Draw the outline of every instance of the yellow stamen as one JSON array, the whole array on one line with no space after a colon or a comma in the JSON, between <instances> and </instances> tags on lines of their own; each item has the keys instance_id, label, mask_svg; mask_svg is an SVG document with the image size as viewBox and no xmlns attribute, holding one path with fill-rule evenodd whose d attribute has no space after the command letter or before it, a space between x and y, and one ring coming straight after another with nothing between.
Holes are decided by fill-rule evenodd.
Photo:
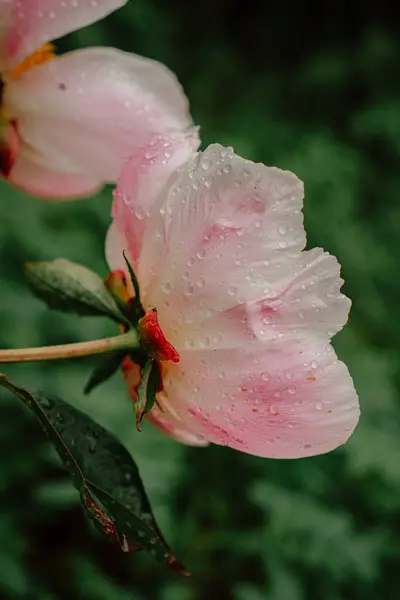
<instances>
[{"instance_id":1,"label":"yellow stamen","mask_svg":"<svg viewBox=\"0 0 400 600\"><path fill-rule=\"evenodd\" d=\"M20 62L11 72L11 76L15 78L19 78L22 74L29 70L46 62L55 58L55 47L52 43L47 43L42 46L33 53Z\"/></svg>"}]
</instances>

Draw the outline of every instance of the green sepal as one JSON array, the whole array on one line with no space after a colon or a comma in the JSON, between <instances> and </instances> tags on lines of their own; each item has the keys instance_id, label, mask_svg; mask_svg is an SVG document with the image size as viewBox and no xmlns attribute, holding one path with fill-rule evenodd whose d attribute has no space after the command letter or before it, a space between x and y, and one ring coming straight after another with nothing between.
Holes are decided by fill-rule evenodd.
<instances>
[{"instance_id":1,"label":"green sepal","mask_svg":"<svg viewBox=\"0 0 400 600\"><path fill-rule=\"evenodd\" d=\"M135 404L136 418L136 423L138 431L141 431L140 425L144 415L150 412L156 401L156 394L160 386L161 381L161 377L158 363L155 359L148 357L141 371L141 378L138 390L137 400Z\"/></svg>"},{"instance_id":2,"label":"green sepal","mask_svg":"<svg viewBox=\"0 0 400 600\"><path fill-rule=\"evenodd\" d=\"M33 262L25 264L25 274L30 288L37 297L46 302L50 308L76 313L83 316L107 316L119 323L127 324L128 322L111 294L107 289L102 279L96 273L85 267L65 259L58 259L48 262Z\"/></svg>"},{"instance_id":3,"label":"green sepal","mask_svg":"<svg viewBox=\"0 0 400 600\"><path fill-rule=\"evenodd\" d=\"M100 357L99 361L84 389L84 394L89 394L93 389L116 373L127 354L125 351L114 351L116 352L111 352Z\"/></svg>"},{"instance_id":4,"label":"green sepal","mask_svg":"<svg viewBox=\"0 0 400 600\"><path fill-rule=\"evenodd\" d=\"M129 453L116 438L88 416L57 397L48 397L39 392L32 393L13 383L4 375L0 373L0 385L12 392L30 408L38 420L41 427L55 448L80 494L82 503L88 515L95 523L99 530L117 544L124 551L129 552L143 548L158 560L184 575L189 575L176 559L161 533L155 520L136 465Z\"/></svg>"},{"instance_id":5,"label":"green sepal","mask_svg":"<svg viewBox=\"0 0 400 600\"><path fill-rule=\"evenodd\" d=\"M135 296L131 298L127 305L126 310L128 317L134 325L137 325L139 319L145 315L145 311L141 303L140 294L140 287L137 279L133 269L126 256L125 252L124 250L123 256L128 269L129 274L134 288Z\"/></svg>"}]
</instances>

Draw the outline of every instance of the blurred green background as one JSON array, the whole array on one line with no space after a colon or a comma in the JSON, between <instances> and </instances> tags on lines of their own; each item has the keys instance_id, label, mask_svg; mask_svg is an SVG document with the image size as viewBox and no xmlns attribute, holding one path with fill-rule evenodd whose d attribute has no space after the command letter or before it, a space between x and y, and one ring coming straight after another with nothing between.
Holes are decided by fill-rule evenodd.
<instances>
[{"instance_id":1,"label":"blurred green background","mask_svg":"<svg viewBox=\"0 0 400 600\"><path fill-rule=\"evenodd\" d=\"M136 434L131 404L121 378L116 376L86 399L81 390L95 361L89 359L49 364L15 365L4 369L14 380L55 393L85 410L120 437L137 460L159 524L181 560L195 576L190 580L181 579L143 554L125 555L92 532L83 517L78 497L31 415L8 393L0 392L0 597L28 600L335 600L398 600L400 592L400 497L399 316L400 146L399 11L394 2L371 3L319 1L207 0L194 4L183 0L132 0L128 6L104 21L65 38L57 46L62 51L82 45L113 45L163 61L177 73L190 99L194 121L200 124L203 143L222 142L249 158L293 170L306 184L305 218L310 246L319 245L337 255L343 266L346 293L354 300L350 323L334 342L340 357L348 363L360 396L363 418L348 445L326 456L296 461L263 460L218 447L189 449L165 438L147 427L143 435ZM114 333L113 326L99 319L80 319L49 311L25 289L21 271L23 261L67 257L107 274L102 250L112 202L109 188L93 199L70 203L46 203L26 196L2 184L0 208L0 347L13 347L79 341Z\"/></svg>"}]
</instances>

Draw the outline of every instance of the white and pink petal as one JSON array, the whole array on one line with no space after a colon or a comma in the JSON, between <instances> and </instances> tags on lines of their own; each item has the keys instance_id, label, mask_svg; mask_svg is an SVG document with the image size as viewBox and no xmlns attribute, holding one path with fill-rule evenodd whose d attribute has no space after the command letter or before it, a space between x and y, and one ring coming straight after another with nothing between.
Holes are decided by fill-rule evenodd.
<instances>
[{"instance_id":1,"label":"white and pink petal","mask_svg":"<svg viewBox=\"0 0 400 600\"><path fill-rule=\"evenodd\" d=\"M46 166L39 161L35 161L31 153L22 148L14 164L9 177L9 181L28 193L43 199L61 200L72 199L88 195L94 195L102 186L102 181L97 177L89 174L70 172L62 172Z\"/></svg>"},{"instance_id":2,"label":"white and pink petal","mask_svg":"<svg viewBox=\"0 0 400 600\"><path fill-rule=\"evenodd\" d=\"M0 16L1 36L0 41L1 55L10 69L45 43L65 35L101 19L110 13L126 4L127 0L1 0L0 7Z\"/></svg>"},{"instance_id":3,"label":"white and pink petal","mask_svg":"<svg viewBox=\"0 0 400 600\"><path fill-rule=\"evenodd\" d=\"M239 349L228 351L194 351L181 354L180 372L172 371L165 383L166 393L181 421L209 441L262 457L277 458L299 458L329 452L347 441L358 421L359 415L358 398L351 378L345 365L338 360L331 346L306 341L293 344L278 343L275 349L261 347L259 354L249 354Z\"/></svg>"},{"instance_id":4,"label":"white and pink petal","mask_svg":"<svg viewBox=\"0 0 400 600\"><path fill-rule=\"evenodd\" d=\"M114 192L113 215L114 220L112 227L118 231L120 239L124 239L125 249L129 251L134 269L139 269L139 258L144 234L155 211L165 190L178 175L177 170L188 161L198 148L199 142L197 130L193 128L184 133L178 133L174 136L156 135L140 148L126 163L118 180L118 184ZM140 272L143 287L147 286L150 270L142 261ZM114 248L118 243L118 233L107 240L106 246L110 255L114 252ZM153 254L157 255L160 238L155 237L153 247Z\"/></svg>"},{"instance_id":5,"label":"white and pink petal","mask_svg":"<svg viewBox=\"0 0 400 600\"><path fill-rule=\"evenodd\" d=\"M204 152L191 159L175 180L160 196L158 210L145 232L139 263L145 265L144 271L148 272L151 262L153 267L152 285L144 290L151 304L158 307L167 301L173 309L167 316L181 325L183 317L202 322L210 311L228 310L238 304L261 297L293 260L294 256L298 257L305 244L305 235L301 211L303 195L303 184L291 173L247 161L235 155L230 149L213 144ZM154 262L154 239L163 250Z\"/></svg>"},{"instance_id":6,"label":"white and pink petal","mask_svg":"<svg viewBox=\"0 0 400 600\"><path fill-rule=\"evenodd\" d=\"M339 291L344 281L340 278L340 265L335 257L319 248L315 248L309 251L302 252L299 259L295 260L274 285L275 290L274 295L266 295L262 298L246 303L247 316L252 330L260 340L269 340L275 338L280 332L296 337L307 334L333 337L346 323L351 305L351 301Z\"/></svg>"},{"instance_id":7,"label":"white and pink petal","mask_svg":"<svg viewBox=\"0 0 400 600\"><path fill-rule=\"evenodd\" d=\"M66 54L29 70L18 79L9 81L4 92L4 112L7 118L17 120L20 135L24 143L35 151L46 163L58 172L79 173L98 179L103 183L116 181L123 164L136 150L150 141L154 135L172 135L185 132L191 128L191 121L186 98L174 75L160 63L111 48L92 48ZM197 134L194 130L190 136L198 138Z\"/></svg>"}]
</instances>

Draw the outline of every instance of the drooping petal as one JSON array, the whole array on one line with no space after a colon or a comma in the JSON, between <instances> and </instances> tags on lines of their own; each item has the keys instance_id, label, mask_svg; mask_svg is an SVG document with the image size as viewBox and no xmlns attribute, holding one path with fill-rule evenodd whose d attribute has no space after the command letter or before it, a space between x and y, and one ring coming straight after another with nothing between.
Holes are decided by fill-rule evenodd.
<instances>
[{"instance_id":1,"label":"drooping petal","mask_svg":"<svg viewBox=\"0 0 400 600\"><path fill-rule=\"evenodd\" d=\"M209 445L209 442L201 436L196 434L176 423L174 421L169 413L162 412L155 406L150 413L146 416L146 420L159 430L162 433L181 443L191 446L203 447Z\"/></svg>"},{"instance_id":2,"label":"drooping petal","mask_svg":"<svg viewBox=\"0 0 400 600\"><path fill-rule=\"evenodd\" d=\"M3 32L1 41L2 53L10 68L16 64L43 44L99 20L115 10L126 4L127 0L2 0L0 7L0 24Z\"/></svg>"},{"instance_id":3,"label":"drooping petal","mask_svg":"<svg viewBox=\"0 0 400 600\"><path fill-rule=\"evenodd\" d=\"M302 252L298 260L293 261L290 271L278 283L274 296L266 296L258 300L246 304L247 315L253 331L260 340L274 339L280 331L295 336L310 331L331 337L340 330L347 321L351 303L349 299L339 291L343 281L340 277L340 266L336 258L319 248L315 248L309 251Z\"/></svg>"},{"instance_id":4,"label":"drooping petal","mask_svg":"<svg viewBox=\"0 0 400 600\"><path fill-rule=\"evenodd\" d=\"M173 372L165 381L166 394L182 422L210 442L228 446L258 456L274 458L297 458L329 452L347 441L358 421L359 415L358 399L350 376L345 365L338 360L331 346L308 341L288 344L281 341L274 350L271 346L260 350L259 354L247 354L240 349L220 352L200 351L187 352L181 355L180 374Z\"/></svg>"},{"instance_id":5,"label":"drooping petal","mask_svg":"<svg viewBox=\"0 0 400 600\"><path fill-rule=\"evenodd\" d=\"M191 124L187 100L174 75L164 66L154 61L110 48L94 48L70 53L55 59L24 73L21 78L7 84L4 97L4 109L8 117L17 119L21 139L57 171L81 173L104 182L116 181L124 161L156 134L160 135L186 131Z\"/></svg>"},{"instance_id":6,"label":"drooping petal","mask_svg":"<svg viewBox=\"0 0 400 600\"><path fill-rule=\"evenodd\" d=\"M125 165L119 178L117 187L114 193L113 213L114 221L112 227L117 229L119 233L108 238L106 246L107 252L110 256L114 255L116 246L121 249L121 238L129 253L133 266L137 269L143 236L156 207L159 196L170 183L170 177L177 177L176 170L193 155L199 144L197 131L193 129L187 134L182 134L169 137L158 135L154 137L134 154ZM157 254L159 239L154 239L153 254ZM144 271L142 278L146 279L150 275Z\"/></svg>"},{"instance_id":7,"label":"drooping petal","mask_svg":"<svg viewBox=\"0 0 400 600\"><path fill-rule=\"evenodd\" d=\"M16 161L12 169L9 181L25 191L40 198L65 200L94 194L102 187L102 182L96 177L89 174L60 172L49 168L31 159L28 153L21 152L18 156Z\"/></svg>"}]
</instances>

